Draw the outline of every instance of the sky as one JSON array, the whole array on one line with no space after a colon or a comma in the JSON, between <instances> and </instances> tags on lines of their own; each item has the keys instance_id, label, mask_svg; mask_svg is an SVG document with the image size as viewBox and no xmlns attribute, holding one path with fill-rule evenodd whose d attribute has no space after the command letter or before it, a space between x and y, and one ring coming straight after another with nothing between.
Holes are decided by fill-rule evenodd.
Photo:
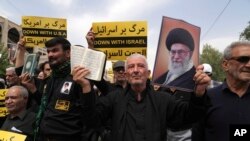
<instances>
[{"instance_id":1,"label":"sky","mask_svg":"<svg viewBox=\"0 0 250 141\"><path fill-rule=\"evenodd\" d=\"M67 18L67 26L68 38L71 43L86 46L88 45L85 39L86 32L91 28L92 22L130 21L139 21L143 20L148 22L148 41L147 58L149 63L150 69L153 69L154 60L158 44L162 18L164 16L183 20L194 25L201 27L200 48L200 52L202 51L202 47L204 44L208 44L222 52L227 45L234 41L238 40L240 34L248 24L250 20L250 0L87 0L89 1L83 0L0 0L0 15L18 24L21 24L21 16L39 16L59 18ZM221 13L226 6L226 8L222 14ZM221 17L217 18L220 13Z\"/></svg>"}]
</instances>

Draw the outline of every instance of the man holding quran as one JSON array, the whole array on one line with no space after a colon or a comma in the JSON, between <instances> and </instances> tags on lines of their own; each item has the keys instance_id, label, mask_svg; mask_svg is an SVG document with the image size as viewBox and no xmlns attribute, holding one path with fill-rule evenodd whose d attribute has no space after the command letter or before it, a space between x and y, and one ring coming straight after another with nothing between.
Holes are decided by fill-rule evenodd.
<instances>
[{"instance_id":1,"label":"man holding quran","mask_svg":"<svg viewBox=\"0 0 250 141\"><path fill-rule=\"evenodd\" d=\"M112 119L112 141L128 141L132 140L141 141L166 141L166 131L167 127L177 127L187 123L195 122L205 114L209 101L205 93L206 88L210 81L210 78L202 71L204 66L198 66L196 70L197 71L193 79L196 83L196 87L195 92L193 92L189 103L180 101L177 101L167 93L154 91L151 86L147 82L150 72L148 69L148 65L145 57L139 54L133 54L128 57L125 66L125 71L128 82L128 86L123 90L120 89L112 92L109 94L100 98L97 103L95 100L95 95L91 88L90 82L83 77L87 73L92 73L82 67L76 68L73 72L73 79L84 87L82 87L84 94L85 103L84 104L86 108L83 114L86 115L88 125L93 126L101 126L103 122L110 118Z\"/></svg>"},{"instance_id":2,"label":"man holding quran","mask_svg":"<svg viewBox=\"0 0 250 141\"><path fill-rule=\"evenodd\" d=\"M46 82L41 86L36 86L31 79L28 74L22 75L22 84L33 93L33 97L41 104L38 112L36 118L35 139L45 141L51 140L56 141L80 141L83 127L83 123L82 114L84 109L83 105L84 101L83 96L85 84L79 83L73 80L74 75L75 74L71 75L70 59L70 54L71 46L70 42L64 38L60 37L56 37L44 43L47 49L49 63L52 70L51 74ZM88 71L84 70L80 70L81 74L80 77L86 77ZM38 91L38 87L43 87L43 92ZM78 71L80 67L76 67L73 71L77 70ZM67 89L64 87L67 86ZM88 89L91 90L91 88Z\"/></svg>"}]
</instances>

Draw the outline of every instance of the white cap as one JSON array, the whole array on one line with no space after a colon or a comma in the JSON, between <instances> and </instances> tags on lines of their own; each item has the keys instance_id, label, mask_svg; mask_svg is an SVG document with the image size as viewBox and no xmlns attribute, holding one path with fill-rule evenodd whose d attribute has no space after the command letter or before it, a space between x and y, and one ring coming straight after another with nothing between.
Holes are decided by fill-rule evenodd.
<instances>
[{"instance_id":1,"label":"white cap","mask_svg":"<svg viewBox=\"0 0 250 141\"><path fill-rule=\"evenodd\" d=\"M2 78L0 78L0 82L4 84L5 84L5 80Z\"/></svg>"},{"instance_id":2,"label":"white cap","mask_svg":"<svg viewBox=\"0 0 250 141\"><path fill-rule=\"evenodd\" d=\"M205 66L204 67L203 72L204 72L210 75L211 73L212 75L212 68L210 64L205 63L201 65Z\"/></svg>"}]
</instances>

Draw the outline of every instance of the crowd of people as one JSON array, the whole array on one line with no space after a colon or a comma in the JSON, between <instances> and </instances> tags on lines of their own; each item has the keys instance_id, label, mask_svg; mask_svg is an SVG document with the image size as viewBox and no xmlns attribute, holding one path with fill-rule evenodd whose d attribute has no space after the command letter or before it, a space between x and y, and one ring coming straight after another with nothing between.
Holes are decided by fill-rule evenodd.
<instances>
[{"instance_id":1,"label":"crowd of people","mask_svg":"<svg viewBox=\"0 0 250 141\"><path fill-rule=\"evenodd\" d=\"M1 88L9 88L4 102L9 114L5 117L1 117L1 130L9 131L23 134L27 136L26 141L96 141L100 140L105 141L205 141L229 141L229 126L232 124L250 124L250 110L248 109L250 94L250 41L238 41L231 44L225 49L222 64L223 69L226 75L225 81L221 83L211 81L212 69L209 64L205 64L194 67L190 59L192 55L193 45L193 40L187 32L181 29L177 29L170 32L169 37L167 37L166 45L173 60L181 60L186 61L185 65L186 71L193 70L188 76L180 69L177 73L174 67L182 63L176 64L171 64L171 69L158 79L163 84L155 88L149 77L151 72L148 67L148 63L145 56L138 54L132 54L125 60L119 60L113 64L114 80L114 84L104 79L100 81L87 80L85 76L91 73L88 69L83 66L76 66L71 73L70 64L70 52L71 44L67 39L60 37L55 37L45 43L49 60L39 65L39 71L36 76L31 76L27 73L22 74L21 71L24 64L25 48L25 43L22 38L18 43L18 47L19 51L17 55L15 67L6 68L6 79L0 79ZM178 81L178 83L194 90L188 92L181 90L164 87L172 82L175 87L174 79L181 77L182 81ZM93 49L95 37L93 31L89 31L86 36L88 43L88 48ZM175 36L181 32L187 37L175 41ZM187 76L184 80L183 76Z\"/></svg>"}]
</instances>

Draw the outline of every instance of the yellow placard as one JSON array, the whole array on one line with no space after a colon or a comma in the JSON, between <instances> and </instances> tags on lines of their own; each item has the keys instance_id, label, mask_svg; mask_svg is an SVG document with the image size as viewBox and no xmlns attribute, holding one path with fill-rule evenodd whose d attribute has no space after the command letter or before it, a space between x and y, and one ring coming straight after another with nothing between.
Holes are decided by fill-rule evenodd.
<instances>
[{"instance_id":1,"label":"yellow placard","mask_svg":"<svg viewBox=\"0 0 250 141\"><path fill-rule=\"evenodd\" d=\"M24 41L25 39L26 45L26 46L31 47L45 47L45 42L53 38L54 37L39 37L25 36Z\"/></svg>"},{"instance_id":2,"label":"yellow placard","mask_svg":"<svg viewBox=\"0 0 250 141\"><path fill-rule=\"evenodd\" d=\"M30 47L45 47L44 43L54 37L62 37L67 38L67 24L66 19L52 18L45 17L27 16L23 16L22 19L22 31L25 38L25 42L26 42L25 46Z\"/></svg>"},{"instance_id":3,"label":"yellow placard","mask_svg":"<svg viewBox=\"0 0 250 141\"><path fill-rule=\"evenodd\" d=\"M95 34L97 38L100 37L120 37L137 36L147 36L147 22L145 21L130 21L126 22L97 22L92 24L92 27Z\"/></svg>"},{"instance_id":4,"label":"yellow placard","mask_svg":"<svg viewBox=\"0 0 250 141\"><path fill-rule=\"evenodd\" d=\"M126 58L132 54L136 53L141 54L145 56L146 56L147 52L147 48L145 47L138 47L134 48L113 48L97 49L105 53L108 60L126 60Z\"/></svg>"},{"instance_id":5,"label":"yellow placard","mask_svg":"<svg viewBox=\"0 0 250 141\"><path fill-rule=\"evenodd\" d=\"M5 96L8 90L9 89L0 89L0 100L5 100Z\"/></svg>"},{"instance_id":6,"label":"yellow placard","mask_svg":"<svg viewBox=\"0 0 250 141\"><path fill-rule=\"evenodd\" d=\"M4 117L9 114L8 113L8 112L6 107L0 107L0 117Z\"/></svg>"},{"instance_id":7,"label":"yellow placard","mask_svg":"<svg viewBox=\"0 0 250 141\"><path fill-rule=\"evenodd\" d=\"M16 133L6 131L0 130L0 136L1 134L0 139L2 141L25 141L26 137L26 135L24 135Z\"/></svg>"},{"instance_id":8,"label":"yellow placard","mask_svg":"<svg viewBox=\"0 0 250 141\"><path fill-rule=\"evenodd\" d=\"M0 117L5 117L8 113L6 106L5 108L5 102L4 104L5 99L5 95L7 94L8 89L0 89Z\"/></svg>"},{"instance_id":9,"label":"yellow placard","mask_svg":"<svg viewBox=\"0 0 250 141\"><path fill-rule=\"evenodd\" d=\"M130 55L134 53L138 53L146 56L147 42L147 22L145 21L129 21L127 22L103 22L93 23L92 27L95 34L94 47L98 50L102 51L106 54L107 58L107 60L124 60Z\"/></svg>"},{"instance_id":10,"label":"yellow placard","mask_svg":"<svg viewBox=\"0 0 250 141\"><path fill-rule=\"evenodd\" d=\"M67 24L66 19L56 18L43 17L31 16L22 16L22 28L31 28L46 29L50 29L63 30L67 30Z\"/></svg>"}]
</instances>

